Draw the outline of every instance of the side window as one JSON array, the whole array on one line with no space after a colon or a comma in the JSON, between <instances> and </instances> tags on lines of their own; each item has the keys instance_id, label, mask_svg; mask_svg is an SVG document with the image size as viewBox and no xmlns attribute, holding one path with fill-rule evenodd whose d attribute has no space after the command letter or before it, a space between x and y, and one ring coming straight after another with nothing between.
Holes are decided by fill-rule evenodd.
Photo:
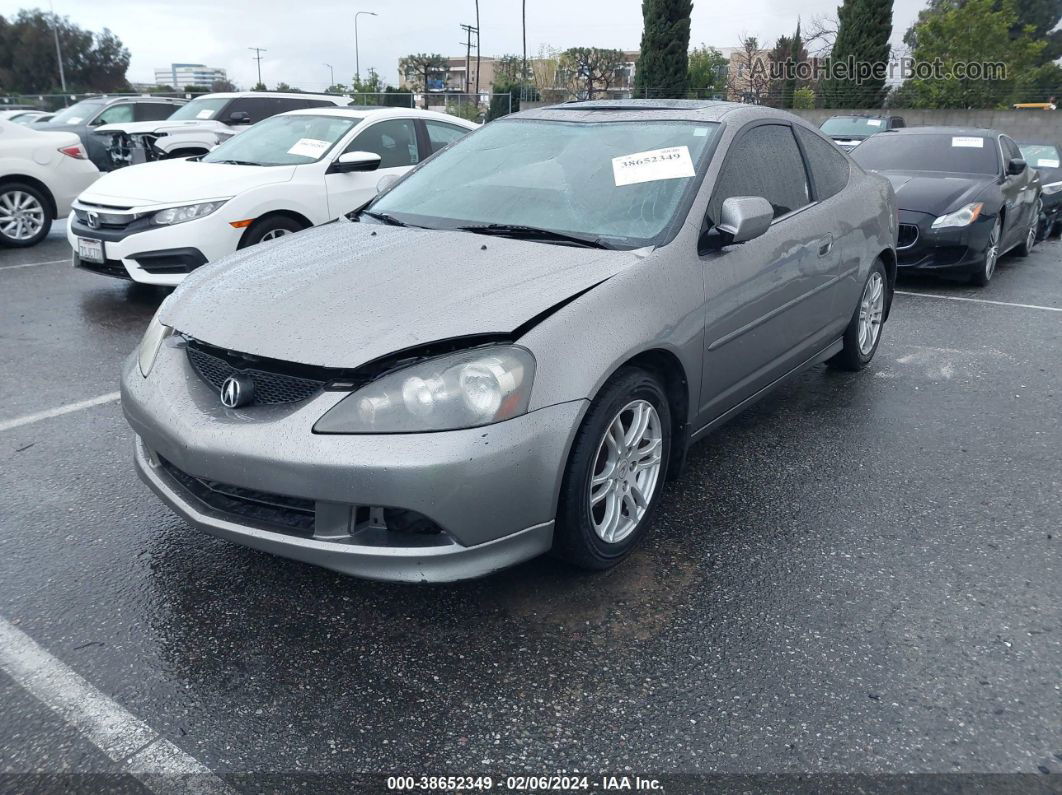
<instances>
[{"instance_id":1,"label":"side window","mask_svg":"<svg viewBox=\"0 0 1062 795\"><path fill-rule=\"evenodd\" d=\"M792 132L788 126L768 124L758 126L741 135L727 153L726 160L709 204L708 218L713 223L717 222L719 209L726 198L738 196L759 196L767 199L773 207L775 218L807 205L809 201L808 181L804 164Z\"/></svg>"},{"instance_id":2,"label":"side window","mask_svg":"<svg viewBox=\"0 0 1062 795\"><path fill-rule=\"evenodd\" d=\"M795 131L805 152L815 189L815 199L821 201L838 193L847 185L850 175L850 167L848 159L834 146L813 133L796 125Z\"/></svg>"},{"instance_id":3,"label":"side window","mask_svg":"<svg viewBox=\"0 0 1062 795\"><path fill-rule=\"evenodd\" d=\"M334 103L329 102L326 100L318 100L307 99L303 100L295 100L294 110L296 108L300 109L323 107L335 107Z\"/></svg>"},{"instance_id":4,"label":"side window","mask_svg":"<svg viewBox=\"0 0 1062 795\"><path fill-rule=\"evenodd\" d=\"M226 110L224 116L219 119L223 121L227 121L228 116L235 112L244 112L248 114L252 124L256 123L278 112L269 98L256 98L245 97L234 100Z\"/></svg>"},{"instance_id":5,"label":"side window","mask_svg":"<svg viewBox=\"0 0 1062 795\"><path fill-rule=\"evenodd\" d=\"M425 124L431 148L431 155L453 142L463 137L471 131L454 125L426 119Z\"/></svg>"},{"instance_id":6,"label":"side window","mask_svg":"<svg viewBox=\"0 0 1062 795\"><path fill-rule=\"evenodd\" d=\"M391 119L375 123L361 133L348 145L346 151L366 151L379 154L381 158L380 168L389 168L415 165L419 160L414 121L410 119Z\"/></svg>"},{"instance_id":7,"label":"side window","mask_svg":"<svg viewBox=\"0 0 1062 795\"><path fill-rule=\"evenodd\" d=\"M91 122L94 126L98 125L131 122L134 120L134 106L130 103L124 103L111 106L103 111Z\"/></svg>"},{"instance_id":8,"label":"side window","mask_svg":"<svg viewBox=\"0 0 1062 795\"><path fill-rule=\"evenodd\" d=\"M145 103L137 103L135 107L135 113L137 121L154 121L166 119L180 106L175 104L152 102Z\"/></svg>"}]
</instances>

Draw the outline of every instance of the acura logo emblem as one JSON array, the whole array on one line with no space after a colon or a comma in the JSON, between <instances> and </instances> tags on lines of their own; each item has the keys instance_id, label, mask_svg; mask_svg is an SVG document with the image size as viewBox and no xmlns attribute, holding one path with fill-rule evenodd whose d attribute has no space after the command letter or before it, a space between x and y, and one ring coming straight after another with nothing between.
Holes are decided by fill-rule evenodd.
<instances>
[{"instance_id":1,"label":"acura logo emblem","mask_svg":"<svg viewBox=\"0 0 1062 795\"><path fill-rule=\"evenodd\" d=\"M228 377L223 383L220 396L222 404L229 408L237 408L249 404L254 398L254 382L248 375L238 374Z\"/></svg>"}]
</instances>

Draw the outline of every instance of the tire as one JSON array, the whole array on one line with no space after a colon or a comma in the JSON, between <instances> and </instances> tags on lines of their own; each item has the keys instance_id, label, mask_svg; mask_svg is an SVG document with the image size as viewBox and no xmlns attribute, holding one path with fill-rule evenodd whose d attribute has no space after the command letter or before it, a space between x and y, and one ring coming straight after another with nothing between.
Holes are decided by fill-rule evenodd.
<instances>
[{"instance_id":1,"label":"tire","mask_svg":"<svg viewBox=\"0 0 1062 795\"><path fill-rule=\"evenodd\" d=\"M842 350L828 360L827 364L835 369L850 371L858 371L864 369L872 360L880 341L885 318L885 314L890 298L890 289L886 272L883 264L880 259L875 259L863 287L858 304L844 333Z\"/></svg>"},{"instance_id":2,"label":"tire","mask_svg":"<svg viewBox=\"0 0 1062 795\"><path fill-rule=\"evenodd\" d=\"M245 248L267 240L274 239L281 236L301 231L304 227L301 223L287 216L273 215L275 216L267 216L256 221L251 225L241 242L239 248Z\"/></svg>"},{"instance_id":3,"label":"tire","mask_svg":"<svg viewBox=\"0 0 1062 795\"><path fill-rule=\"evenodd\" d=\"M0 186L0 244L11 247L30 247L42 241L49 233L52 222L49 198L41 190L29 184L17 182L8 182Z\"/></svg>"},{"instance_id":4,"label":"tire","mask_svg":"<svg viewBox=\"0 0 1062 795\"><path fill-rule=\"evenodd\" d=\"M985 259L971 272L970 283L975 286L985 287L989 284L995 271L999 255L999 249L1002 225L1001 219L997 217L989 236L985 251Z\"/></svg>"},{"instance_id":5,"label":"tire","mask_svg":"<svg viewBox=\"0 0 1062 795\"><path fill-rule=\"evenodd\" d=\"M1036 210L1034 214L1032 222L1026 232L1024 240L1015 250L1018 256L1023 257L1028 257L1031 253L1039 238L1038 234L1040 217L1042 210L1042 201L1038 199Z\"/></svg>"},{"instance_id":6,"label":"tire","mask_svg":"<svg viewBox=\"0 0 1062 795\"><path fill-rule=\"evenodd\" d=\"M564 474L554 535L553 554L575 566L592 570L604 570L621 563L647 534L660 501L666 477L671 448L671 419L667 397L659 380L646 370L629 366L617 372L591 404L573 443ZM645 431L628 448L626 438L640 420ZM618 446L611 443L617 420L624 442Z\"/></svg>"}]
</instances>

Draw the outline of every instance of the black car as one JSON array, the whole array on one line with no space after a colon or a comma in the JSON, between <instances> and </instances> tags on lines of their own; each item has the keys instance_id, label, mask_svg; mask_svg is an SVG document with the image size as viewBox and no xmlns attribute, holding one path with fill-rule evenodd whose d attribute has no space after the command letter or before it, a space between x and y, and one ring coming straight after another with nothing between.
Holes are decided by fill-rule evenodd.
<instances>
[{"instance_id":1,"label":"black car","mask_svg":"<svg viewBox=\"0 0 1062 795\"><path fill-rule=\"evenodd\" d=\"M1037 239L1041 186L1037 172L1026 164L1016 142L998 131L977 128L915 127L868 139L850 154L859 165L889 178L896 192L899 215L898 264L900 269L968 275L972 283L983 286L991 280L999 256L1015 248L1020 256L1027 256Z\"/></svg>"},{"instance_id":2,"label":"black car","mask_svg":"<svg viewBox=\"0 0 1062 795\"><path fill-rule=\"evenodd\" d=\"M1040 235L1041 239L1057 234L1062 226L1062 159L1062 146L1055 142L1037 141L1021 142L1018 145L1026 162L1039 173L1042 193L1042 207Z\"/></svg>"},{"instance_id":3,"label":"black car","mask_svg":"<svg viewBox=\"0 0 1062 795\"><path fill-rule=\"evenodd\" d=\"M827 135L841 148L846 151L850 151L866 139L879 133L907 127L904 120L901 116L845 115L837 115L829 118L820 125L820 130Z\"/></svg>"},{"instance_id":4,"label":"black car","mask_svg":"<svg viewBox=\"0 0 1062 795\"><path fill-rule=\"evenodd\" d=\"M98 97L88 98L58 112L49 121L32 123L32 129L73 132L79 135L89 157L100 171L109 171L115 167L108 150L106 140L93 134L94 129L105 124L139 121L154 121L168 118L180 107L187 103L186 99L151 96L127 96L123 97Z\"/></svg>"}]
</instances>

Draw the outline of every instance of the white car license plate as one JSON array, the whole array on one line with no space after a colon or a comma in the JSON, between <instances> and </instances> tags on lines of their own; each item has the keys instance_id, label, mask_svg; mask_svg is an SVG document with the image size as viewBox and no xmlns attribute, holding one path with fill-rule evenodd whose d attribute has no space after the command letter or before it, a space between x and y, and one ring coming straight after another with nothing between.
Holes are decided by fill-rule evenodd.
<instances>
[{"instance_id":1,"label":"white car license plate","mask_svg":"<svg viewBox=\"0 0 1062 795\"><path fill-rule=\"evenodd\" d=\"M78 238L78 253L79 259L94 263L103 264L105 260L103 241L83 238Z\"/></svg>"}]
</instances>

